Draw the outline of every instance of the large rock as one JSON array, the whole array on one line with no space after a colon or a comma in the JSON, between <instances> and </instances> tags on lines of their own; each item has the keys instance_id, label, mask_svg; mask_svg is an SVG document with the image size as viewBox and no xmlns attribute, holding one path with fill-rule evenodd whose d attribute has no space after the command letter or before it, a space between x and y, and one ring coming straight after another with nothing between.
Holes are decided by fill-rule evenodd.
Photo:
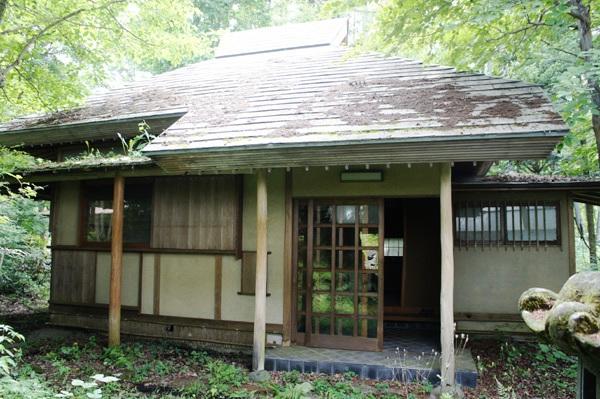
<instances>
[{"instance_id":1,"label":"large rock","mask_svg":"<svg viewBox=\"0 0 600 399\"><path fill-rule=\"evenodd\" d=\"M539 335L560 347L564 352L580 356L585 366L597 375L600 375L600 272L582 272L574 275L565 283L558 294L544 288L532 288L523 293L518 301L522 317L529 328Z\"/></svg>"}]
</instances>

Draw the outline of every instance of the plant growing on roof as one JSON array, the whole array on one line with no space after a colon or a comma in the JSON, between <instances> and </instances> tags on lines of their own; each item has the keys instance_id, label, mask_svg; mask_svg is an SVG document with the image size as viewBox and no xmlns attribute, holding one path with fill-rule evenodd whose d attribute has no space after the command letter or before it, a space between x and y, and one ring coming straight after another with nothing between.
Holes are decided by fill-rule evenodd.
<instances>
[{"instance_id":1,"label":"plant growing on roof","mask_svg":"<svg viewBox=\"0 0 600 399\"><path fill-rule=\"evenodd\" d=\"M141 150L150 142L156 137L150 133L150 127L144 120L138 124L138 132L139 134L127 140L121 133L117 133L122 145L124 155L128 156L137 155L141 155Z\"/></svg>"}]
</instances>

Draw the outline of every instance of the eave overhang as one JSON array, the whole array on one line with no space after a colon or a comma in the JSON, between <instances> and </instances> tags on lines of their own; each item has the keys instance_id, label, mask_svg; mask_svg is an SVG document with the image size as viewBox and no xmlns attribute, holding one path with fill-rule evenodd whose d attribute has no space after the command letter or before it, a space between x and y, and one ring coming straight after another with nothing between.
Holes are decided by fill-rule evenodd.
<instances>
[{"instance_id":1,"label":"eave overhang","mask_svg":"<svg viewBox=\"0 0 600 399\"><path fill-rule=\"evenodd\" d=\"M383 139L373 140L264 145L217 148L167 150L163 151L145 151L144 154L151 157L165 171L173 173L184 172L205 173L252 168L305 167L316 166L372 165L381 164L459 162L481 162L503 160L546 159L557 143L568 131L564 130L546 132L535 132L512 134L499 134L471 135L447 137L417 137L388 140Z\"/></svg>"}]
</instances>

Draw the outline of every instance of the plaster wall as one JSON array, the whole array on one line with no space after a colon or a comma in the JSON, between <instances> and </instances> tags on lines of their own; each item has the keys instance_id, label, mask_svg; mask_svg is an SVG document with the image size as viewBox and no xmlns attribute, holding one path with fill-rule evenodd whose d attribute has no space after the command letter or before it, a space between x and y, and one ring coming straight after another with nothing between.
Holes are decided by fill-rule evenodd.
<instances>
[{"instance_id":1,"label":"plaster wall","mask_svg":"<svg viewBox=\"0 0 600 399\"><path fill-rule=\"evenodd\" d=\"M215 266L214 256L205 255L162 254L160 262L160 315L210 319L214 318L214 298Z\"/></svg>"},{"instance_id":2,"label":"plaster wall","mask_svg":"<svg viewBox=\"0 0 600 399\"><path fill-rule=\"evenodd\" d=\"M79 205L80 184L76 181L65 181L57 184L57 199L52 204L53 208L53 217L57 220L53 221L54 229L52 237L52 245L76 245L78 242Z\"/></svg>"},{"instance_id":3,"label":"plaster wall","mask_svg":"<svg viewBox=\"0 0 600 399\"><path fill-rule=\"evenodd\" d=\"M483 192L481 193L456 193L455 199L500 200L517 200L522 201L539 199L548 201L555 200L560 202L560 217L561 245L543 247L512 245L507 246L460 249L455 246L454 254L455 264L455 287L454 302L455 312L474 313L488 313L518 314L518 299L525 290L532 287L542 287L557 291L569 277L569 266L567 212L566 195L555 192Z\"/></svg>"},{"instance_id":4,"label":"plaster wall","mask_svg":"<svg viewBox=\"0 0 600 399\"><path fill-rule=\"evenodd\" d=\"M335 197L358 196L404 196L409 197L428 196L439 196L439 167L435 164L431 166L419 164L409 167L405 165L390 165L389 169L385 167L371 167L370 170L381 170L383 174L383 182L340 182L340 175L345 169L341 167L332 167L327 170L323 168L311 168L307 171L297 168L293 169L293 197ZM365 171L365 167L359 170Z\"/></svg>"},{"instance_id":5,"label":"plaster wall","mask_svg":"<svg viewBox=\"0 0 600 399\"><path fill-rule=\"evenodd\" d=\"M138 305L139 269L139 254L131 253L125 253L123 257L123 263L121 293L121 297L122 305L134 307ZM97 252L95 302L98 304L109 304L109 299L110 271L111 267L111 254L108 252Z\"/></svg>"},{"instance_id":6,"label":"plaster wall","mask_svg":"<svg viewBox=\"0 0 600 399\"><path fill-rule=\"evenodd\" d=\"M267 292L271 295L267 296L267 323L281 324L283 320L283 287L285 208L285 170L274 170L268 175L267 186L268 218L268 261ZM241 287L241 261L229 256L223 256L222 301L222 320L247 321L251 323L254 319L254 296L238 295ZM245 175L244 181L243 232L243 250L250 251L255 251L256 247L256 177L252 175Z\"/></svg>"}]
</instances>

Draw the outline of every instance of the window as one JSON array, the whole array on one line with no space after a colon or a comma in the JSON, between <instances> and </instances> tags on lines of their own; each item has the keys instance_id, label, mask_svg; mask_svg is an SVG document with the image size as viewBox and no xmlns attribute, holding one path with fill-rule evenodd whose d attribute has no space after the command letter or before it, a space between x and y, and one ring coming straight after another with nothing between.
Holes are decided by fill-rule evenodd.
<instances>
[{"instance_id":1,"label":"window","mask_svg":"<svg viewBox=\"0 0 600 399\"><path fill-rule=\"evenodd\" d=\"M518 203L509 202L501 204L485 202L463 201L454 204L454 219L455 242L457 246L462 247L501 245L520 245L559 244L559 223L558 204L553 202L533 201Z\"/></svg>"},{"instance_id":2,"label":"window","mask_svg":"<svg viewBox=\"0 0 600 399\"><path fill-rule=\"evenodd\" d=\"M384 256L402 257L404 252L403 249L403 238L384 238Z\"/></svg>"},{"instance_id":3,"label":"window","mask_svg":"<svg viewBox=\"0 0 600 399\"><path fill-rule=\"evenodd\" d=\"M152 203L152 185L148 183L126 183L124 205L124 215L123 238L125 244L145 246L150 242ZM112 184L108 182L103 182L94 186L88 185L83 186L85 221L84 220L83 242L87 244L101 244L110 242L112 231Z\"/></svg>"}]
</instances>

